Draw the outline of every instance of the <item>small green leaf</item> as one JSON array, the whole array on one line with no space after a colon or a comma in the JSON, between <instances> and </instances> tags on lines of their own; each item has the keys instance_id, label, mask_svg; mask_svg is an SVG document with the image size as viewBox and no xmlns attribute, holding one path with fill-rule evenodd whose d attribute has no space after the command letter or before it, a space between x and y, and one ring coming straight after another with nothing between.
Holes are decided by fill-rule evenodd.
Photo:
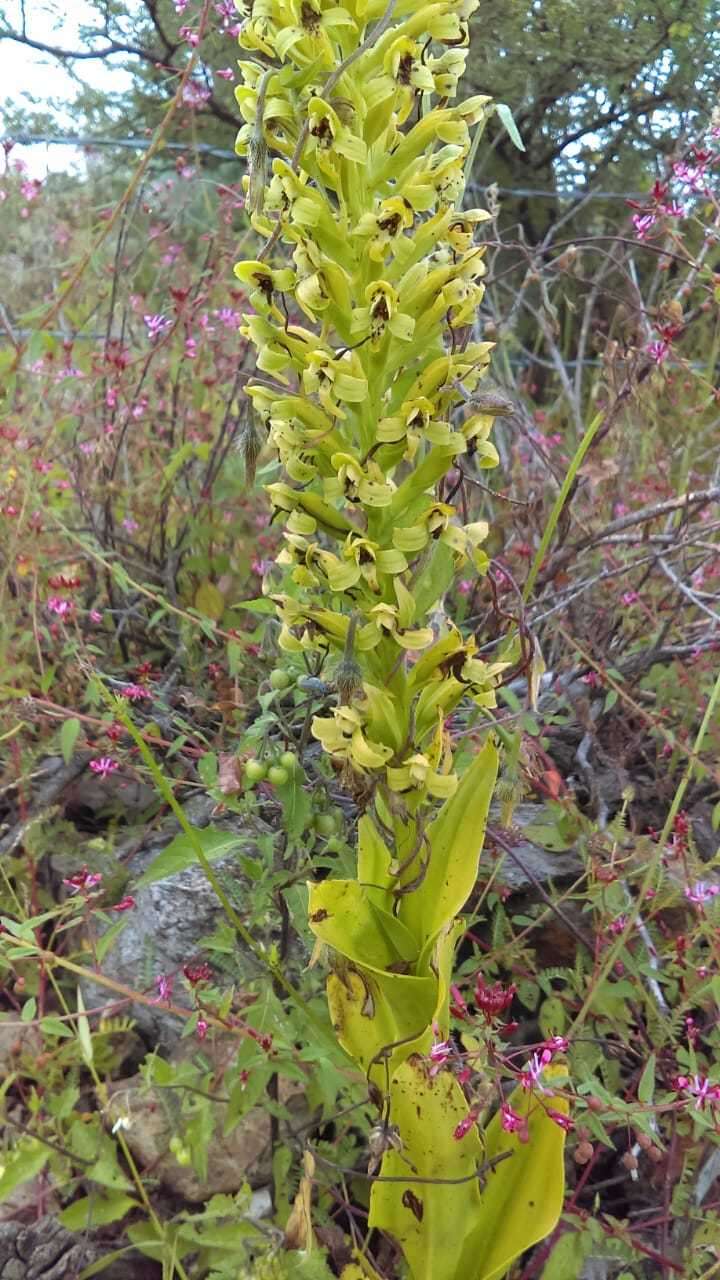
<instances>
[{"instance_id":1,"label":"small green leaf","mask_svg":"<svg viewBox=\"0 0 720 1280\"><path fill-rule=\"evenodd\" d=\"M107 1224L120 1220L132 1209L138 1207L138 1202L126 1194L121 1192L101 1197L97 1195L82 1197L59 1214L59 1220L69 1231L80 1231Z\"/></svg>"},{"instance_id":2,"label":"small green leaf","mask_svg":"<svg viewBox=\"0 0 720 1280\"><path fill-rule=\"evenodd\" d=\"M21 1022L28 1023L34 1020L37 1014L37 1002L34 996L28 999L23 1005L21 1011Z\"/></svg>"},{"instance_id":3,"label":"small green leaf","mask_svg":"<svg viewBox=\"0 0 720 1280\"><path fill-rule=\"evenodd\" d=\"M556 996L545 998L540 1007L538 1018L541 1034L547 1038L556 1035L562 1035L567 1026L567 1013L563 1002Z\"/></svg>"},{"instance_id":4,"label":"small green leaf","mask_svg":"<svg viewBox=\"0 0 720 1280\"><path fill-rule=\"evenodd\" d=\"M565 1232L556 1243L548 1260L542 1272L541 1280L568 1280L568 1277L581 1275L584 1262L593 1247L592 1237L589 1233L569 1230Z\"/></svg>"},{"instance_id":5,"label":"small green leaf","mask_svg":"<svg viewBox=\"0 0 720 1280\"><path fill-rule=\"evenodd\" d=\"M97 939L95 946L96 958L98 963L102 963L105 957L110 950L120 933L124 930L128 923L128 916L123 916L116 921Z\"/></svg>"},{"instance_id":6,"label":"small green leaf","mask_svg":"<svg viewBox=\"0 0 720 1280\"><path fill-rule=\"evenodd\" d=\"M211 581L205 581L199 587L195 595L194 602L195 608L205 617L217 623L222 617L225 609L225 600L221 591Z\"/></svg>"},{"instance_id":7,"label":"small green leaf","mask_svg":"<svg viewBox=\"0 0 720 1280\"><path fill-rule=\"evenodd\" d=\"M50 1155L50 1148L33 1138L22 1138L16 1147L5 1157L4 1166L0 1179L0 1203L6 1200L18 1186L36 1176L44 1167Z\"/></svg>"},{"instance_id":8,"label":"small green leaf","mask_svg":"<svg viewBox=\"0 0 720 1280\"><path fill-rule=\"evenodd\" d=\"M56 667L52 665L45 669L39 681L39 686L41 691L45 696L49 692L55 677L56 671Z\"/></svg>"},{"instance_id":9,"label":"small green leaf","mask_svg":"<svg viewBox=\"0 0 720 1280\"><path fill-rule=\"evenodd\" d=\"M230 853L242 846L243 840L237 834L208 827L206 828L194 828L193 839L183 833L174 838L157 856L137 882L138 888L154 883L194 865L198 862L197 853L197 844L210 861Z\"/></svg>"},{"instance_id":10,"label":"small green leaf","mask_svg":"<svg viewBox=\"0 0 720 1280\"><path fill-rule=\"evenodd\" d=\"M283 826L288 836L291 840L299 839L308 826L311 814L311 801L309 796L302 785L303 774L298 770L287 783L275 788L276 793L283 806Z\"/></svg>"},{"instance_id":11,"label":"small green leaf","mask_svg":"<svg viewBox=\"0 0 720 1280\"><path fill-rule=\"evenodd\" d=\"M63 759L66 765L70 763L81 726L79 719L75 718L66 719L60 731L60 743Z\"/></svg>"},{"instance_id":12,"label":"small green leaf","mask_svg":"<svg viewBox=\"0 0 720 1280\"><path fill-rule=\"evenodd\" d=\"M496 112L507 132L512 142L517 149L521 151L525 151L525 147L516 125L511 109L507 104L501 103L496 103L495 108Z\"/></svg>"},{"instance_id":13,"label":"small green leaf","mask_svg":"<svg viewBox=\"0 0 720 1280\"><path fill-rule=\"evenodd\" d=\"M208 787L212 787L217 782L218 772L218 759L215 753L209 752L199 758L197 764L198 773L203 784Z\"/></svg>"},{"instance_id":14,"label":"small green leaf","mask_svg":"<svg viewBox=\"0 0 720 1280\"><path fill-rule=\"evenodd\" d=\"M264 615L275 615L277 611L276 605L271 600L262 597L236 602L230 607L233 609L243 609L255 614Z\"/></svg>"},{"instance_id":15,"label":"small green leaf","mask_svg":"<svg viewBox=\"0 0 720 1280\"><path fill-rule=\"evenodd\" d=\"M48 1016L41 1019L40 1024L40 1029L44 1035L62 1037L72 1037L73 1033L70 1027L59 1018L57 1017Z\"/></svg>"},{"instance_id":16,"label":"small green leaf","mask_svg":"<svg viewBox=\"0 0 720 1280\"><path fill-rule=\"evenodd\" d=\"M120 1169L114 1144L108 1139L108 1145L103 1144L103 1149L100 1157L87 1172L87 1178L111 1190L131 1190L131 1185Z\"/></svg>"},{"instance_id":17,"label":"small green leaf","mask_svg":"<svg viewBox=\"0 0 720 1280\"><path fill-rule=\"evenodd\" d=\"M644 1069L638 1085L638 1098L641 1103L647 1104L651 1104L654 1094L656 1062L655 1054L653 1052L650 1056Z\"/></svg>"}]
</instances>

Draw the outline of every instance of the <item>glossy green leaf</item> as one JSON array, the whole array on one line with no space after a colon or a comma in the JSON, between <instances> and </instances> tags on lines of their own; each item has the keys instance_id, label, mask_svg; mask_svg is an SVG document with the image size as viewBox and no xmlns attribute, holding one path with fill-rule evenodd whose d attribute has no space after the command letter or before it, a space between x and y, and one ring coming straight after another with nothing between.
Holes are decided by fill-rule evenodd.
<instances>
[{"instance_id":1,"label":"glossy green leaf","mask_svg":"<svg viewBox=\"0 0 720 1280\"><path fill-rule=\"evenodd\" d=\"M184 833L177 836L160 852L137 882L137 888L154 883L196 864L197 856L194 841L199 842L207 858L212 861L241 847L243 840L235 833L209 827L205 828L195 828L193 840Z\"/></svg>"},{"instance_id":2,"label":"glossy green leaf","mask_svg":"<svg viewBox=\"0 0 720 1280\"><path fill-rule=\"evenodd\" d=\"M487 1174L476 1225L467 1237L458 1274L470 1280L500 1280L516 1257L550 1234L559 1220L564 1198L564 1130L547 1115L546 1106L562 1114L567 1114L567 1102L560 1097L536 1096L520 1087L509 1096L508 1103L517 1114L527 1118L528 1136L523 1143L517 1133L506 1133L502 1128L500 1112L496 1113L485 1130L485 1158L491 1160L507 1152L511 1153ZM547 1067L543 1077L549 1082L566 1083L565 1067Z\"/></svg>"},{"instance_id":3,"label":"glossy green leaf","mask_svg":"<svg viewBox=\"0 0 720 1280\"><path fill-rule=\"evenodd\" d=\"M79 719L73 717L64 721L60 731L60 742L61 750L65 764L69 764L72 757L75 745L80 732L81 726Z\"/></svg>"},{"instance_id":4,"label":"glossy green leaf","mask_svg":"<svg viewBox=\"0 0 720 1280\"><path fill-rule=\"evenodd\" d=\"M434 936L444 924L453 919L466 903L476 882L487 816L497 774L498 754L493 742L487 742L464 775L455 793L443 806L438 816L428 828L430 851L429 863L422 885L402 899L400 917L417 938L424 941Z\"/></svg>"},{"instance_id":5,"label":"glossy green leaf","mask_svg":"<svg viewBox=\"0 0 720 1280\"><path fill-rule=\"evenodd\" d=\"M649 1057L638 1084L638 1098L641 1103L646 1104L650 1104L653 1099L655 1084L656 1060L656 1056L653 1052Z\"/></svg>"},{"instance_id":6,"label":"glossy green leaf","mask_svg":"<svg viewBox=\"0 0 720 1280\"><path fill-rule=\"evenodd\" d=\"M415 1055L399 1067L391 1087L391 1115L400 1132L404 1148L399 1152L391 1151L384 1157L382 1175L408 1179L407 1183L374 1183L371 1194L370 1225L388 1232L399 1242L415 1280L473 1280L472 1273L462 1268L464 1234L480 1213L480 1194L477 1180L472 1176L483 1161L482 1143L475 1127L459 1140L454 1137L455 1130L468 1113L468 1102L450 1072L440 1072L432 1079L427 1060ZM436 1184L412 1183L413 1172L420 1178L439 1179ZM450 1180L465 1178L469 1181L449 1184Z\"/></svg>"},{"instance_id":7,"label":"glossy green leaf","mask_svg":"<svg viewBox=\"0 0 720 1280\"><path fill-rule=\"evenodd\" d=\"M35 1177L44 1167L51 1153L49 1148L34 1138L23 1137L19 1142L4 1158L2 1172L0 1176L0 1203L6 1200L17 1187Z\"/></svg>"},{"instance_id":8,"label":"glossy green leaf","mask_svg":"<svg viewBox=\"0 0 720 1280\"><path fill-rule=\"evenodd\" d=\"M362 972L350 967L344 967L329 976L327 986L328 1000L333 1027L341 1045L367 1072L374 1066L374 1077L381 1088L385 1087L387 1074L411 1051L413 1043L428 1035L437 997L437 982L432 978L416 978L384 973ZM386 1068L386 1050L393 1046L398 1046L394 1054L389 1054Z\"/></svg>"},{"instance_id":9,"label":"glossy green leaf","mask_svg":"<svg viewBox=\"0 0 720 1280\"><path fill-rule=\"evenodd\" d=\"M503 103L497 103L495 107L496 112L512 141L514 146L521 151L525 151L525 147L514 119L513 114L509 106Z\"/></svg>"},{"instance_id":10,"label":"glossy green leaf","mask_svg":"<svg viewBox=\"0 0 720 1280\"><path fill-rule=\"evenodd\" d=\"M549 1258L542 1272L541 1280L567 1280L571 1277L582 1275L583 1264L594 1246L591 1233L571 1230L564 1233L553 1247Z\"/></svg>"},{"instance_id":11,"label":"glossy green leaf","mask_svg":"<svg viewBox=\"0 0 720 1280\"><path fill-rule=\"evenodd\" d=\"M309 886L309 921L315 935L348 959L375 971L383 971L403 963L411 962L416 958L418 949L411 933L390 911L392 900L388 893L347 880L327 880Z\"/></svg>"},{"instance_id":12,"label":"glossy green leaf","mask_svg":"<svg viewBox=\"0 0 720 1280\"><path fill-rule=\"evenodd\" d=\"M134 1208L138 1207L138 1202L122 1192L103 1196L95 1195L83 1197L75 1202L59 1214L59 1220L69 1231L80 1231L117 1221L124 1217Z\"/></svg>"}]
</instances>

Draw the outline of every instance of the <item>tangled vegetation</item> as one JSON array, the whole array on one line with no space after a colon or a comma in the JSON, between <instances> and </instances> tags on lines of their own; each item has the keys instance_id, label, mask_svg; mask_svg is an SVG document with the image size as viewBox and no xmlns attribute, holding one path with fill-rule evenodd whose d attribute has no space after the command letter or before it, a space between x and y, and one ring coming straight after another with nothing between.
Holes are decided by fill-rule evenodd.
<instances>
[{"instance_id":1,"label":"tangled vegetation","mask_svg":"<svg viewBox=\"0 0 720 1280\"><path fill-rule=\"evenodd\" d=\"M712 1277L720 1264L718 1011L720 595L716 264L720 125L715 116L665 160L645 195L617 209L617 225L574 237L564 216L532 244L505 215L500 193L469 207L491 101L462 95L468 5L442 0L431 6L268 7L242 24L238 99L250 176L212 183L187 149L174 167L152 150L123 195L103 166L40 183L6 152L0 220L3 226L0 457L2 697L2 1123L0 1261L53 1247L71 1276L401 1278ZM516 136L505 108L494 121Z\"/></svg>"}]
</instances>

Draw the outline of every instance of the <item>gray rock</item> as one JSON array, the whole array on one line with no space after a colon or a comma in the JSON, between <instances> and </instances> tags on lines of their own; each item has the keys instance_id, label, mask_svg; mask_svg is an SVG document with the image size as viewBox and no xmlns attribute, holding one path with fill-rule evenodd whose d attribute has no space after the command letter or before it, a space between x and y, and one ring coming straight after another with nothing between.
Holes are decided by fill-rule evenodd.
<instances>
[{"instance_id":1,"label":"gray rock","mask_svg":"<svg viewBox=\"0 0 720 1280\"><path fill-rule=\"evenodd\" d=\"M110 1100L104 1114L106 1125L122 1123L124 1138L138 1166L149 1173L167 1191L191 1203L203 1204L214 1194L234 1194L247 1182L255 1189L265 1187L272 1178L272 1134L270 1113L261 1103L250 1108L230 1131L225 1133L228 1105L219 1099L214 1103L215 1131L207 1149L207 1173L201 1179L191 1166L178 1163L170 1149L170 1139L182 1126L180 1100L176 1092L147 1084L142 1075L138 1074L128 1079L112 1082L108 1089ZM287 1107L292 1118L290 1127L280 1122L280 1142L289 1142L291 1129L309 1123L312 1118L302 1083L279 1077L279 1101ZM202 1046L202 1057L219 1069L229 1061L239 1042L231 1036L218 1035L209 1038ZM198 1047L184 1040L169 1054L169 1061L177 1065L192 1056ZM262 1214L265 1199L260 1195L251 1206L249 1216Z\"/></svg>"},{"instance_id":2,"label":"gray rock","mask_svg":"<svg viewBox=\"0 0 720 1280\"><path fill-rule=\"evenodd\" d=\"M498 821L499 813L494 804L491 808L484 848L480 863L479 879L485 878L500 864L497 874L499 882L515 893L530 891L540 885L574 879L582 872L585 864L575 849L553 851L530 839L525 833L527 828L547 823L547 813L542 805L523 803L514 809L511 830L502 829ZM513 851L508 852L492 839L494 827Z\"/></svg>"},{"instance_id":3,"label":"gray rock","mask_svg":"<svg viewBox=\"0 0 720 1280\"><path fill-rule=\"evenodd\" d=\"M51 1214L30 1223L15 1221L0 1222L0 1280L77 1280L83 1269L112 1252L115 1245L107 1245L85 1234L81 1237L67 1231ZM145 1280L157 1274L154 1264L149 1263L133 1250L127 1257L110 1264L102 1273L105 1280Z\"/></svg>"},{"instance_id":4,"label":"gray rock","mask_svg":"<svg viewBox=\"0 0 720 1280\"><path fill-rule=\"evenodd\" d=\"M223 920L223 909L200 865L193 865L156 882L137 887L138 880L181 829L174 821L140 845L136 834L129 843L133 851L127 864L129 879L122 892L135 898L135 907L124 916L124 927L101 962L102 975L129 988L143 993L151 1003L123 1004L120 1010L132 1016L140 1033L154 1047L168 1050L179 1040L185 1021L160 1004L152 1003L156 997L156 977L175 975L184 965L202 958L200 943ZM236 815L225 816L211 825L238 835L244 856L258 854L256 839L267 830L258 821L251 830ZM235 851L211 861L214 869L232 901L237 902L244 882ZM86 1008L112 1003L112 993L106 988L87 979L82 985ZM202 796L185 810L193 825L201 828L209 825L213 802ZM176 1004L190 1008L186 994L180 989ZM114 849L114 861L122 860L126 849ZM248 969L253 972L254 961L247 955Z\"/></svg>"}]
</instances>

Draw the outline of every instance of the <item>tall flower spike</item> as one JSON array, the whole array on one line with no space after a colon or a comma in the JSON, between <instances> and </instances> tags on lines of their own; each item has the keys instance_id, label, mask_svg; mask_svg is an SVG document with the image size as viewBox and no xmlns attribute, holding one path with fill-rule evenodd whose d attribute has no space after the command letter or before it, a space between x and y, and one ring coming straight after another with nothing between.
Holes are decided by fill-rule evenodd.
<instances>
[{"instance_id":1,"label":"tall flower spike","mask_svg":"<svg viewBox=\"0 0 720 1280\"><path fill-rule=\"evenodd\" d=\"M414 1280L480 1280L506 1271L516 1256L553 1228L562 1205L562 1129L521 1085L481 1138L482 1110L466 1097L467 1075L449 1033L452 963L460 913L473 890L498 762L491 740L461 774L446 720L464 697L491 709L504 658L487 665L437 606L454 580L485 573L487 524L465 520L447 477L467 452L480 467L497 465L497 454L488 438L496 414L509 412L502 396L481 395L493 345L472 334L484 289L483 210L462 208L466 171L492 105L483 95L456 102L476 0L252 0L240 28L242 79L235 93L244 122L235 148L247 161L247 211L263 246L236 268L252 307L240 330L257 348L257 374L245 388L286 474L267 489L285 538L276 562L281 649L327 667L337 699L312 720L312 734L356 795L373 800L358 825L357 879L323 879L309 886L310 925L324 953L337 956L327 984L332 1022L344 1047L383 1102L374 1158L386 1180L372 1183L368 1224L396 1237ZM514 1154L492 1171L494 1203L513 1202L512 1178L524 1183L541 1164L544 1191L520 1219L499 1216L475 1176L486 1146L502 1151ZM513 995L490 987L479 1002L494 1017ZM421 1180L411 1196L403 1177L410 1166ZM553 1091L557 1114L564 1114L564 1099Z\"/></svg>"}]
</instances>

